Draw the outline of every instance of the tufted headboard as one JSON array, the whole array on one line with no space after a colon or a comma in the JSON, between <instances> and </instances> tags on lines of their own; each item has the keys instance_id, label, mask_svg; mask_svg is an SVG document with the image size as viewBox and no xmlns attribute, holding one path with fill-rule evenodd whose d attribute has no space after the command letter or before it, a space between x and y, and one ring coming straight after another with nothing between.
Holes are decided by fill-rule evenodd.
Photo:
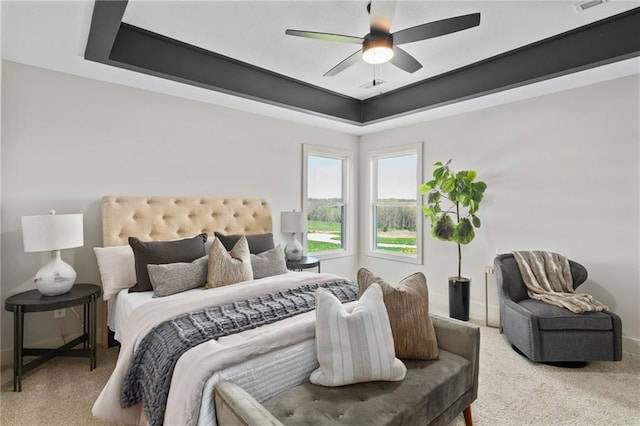
<instances>
[{"instance_id":1,"label":"tufted headboard","mask_svg":"<svg viewBox=\"0 0 640 426\"><path fill-rule=\"evenodd\" d=\"M105 196L102 200L103 246L126 245L129 237L134 236L144 241L173 239L191 236L203 232L211 236L215 231L227 234L254 234L272 232L272 216L268 205L264 200L256 199L189 197L150 197L128 196Z\"/></svg>"},{"instance_id":2,"label":"tufted headboard","mask_svg":"<svg viewBox=\"0 0 640 426\"><path fill-rule=\"evenodd\" d=\"M204 232L211 236L217 231L226 234L254 234L272 232L272 217L268 204L263 200L255 199L189 197L104 196L102 202L103 247L128 244L128 237L135 236L144 241L173 239L192 236ZM108 310L107 303L103 302L103 317L102 340L103 346L107 348L107 324Z\"/></svg>"}]
</instances>

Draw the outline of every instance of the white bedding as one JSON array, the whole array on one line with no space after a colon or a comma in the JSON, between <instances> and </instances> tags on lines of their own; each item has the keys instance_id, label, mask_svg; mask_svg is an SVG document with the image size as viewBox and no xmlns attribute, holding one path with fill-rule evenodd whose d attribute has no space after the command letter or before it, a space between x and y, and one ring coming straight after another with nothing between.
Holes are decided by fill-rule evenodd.
<instances>
[{"instance_id":1,"label":"white bedding","mask_svg":"<svg viewBox=\"0 0 640 426\"><path fill-rule=\"evenodd\" d=\"M315 313L313 311L258 328L207 342L190 350L182 356L176 365L171 384L165 415L165 424L215 424L215 417L211 408L211 394L213 385L221 377L236 378L245 377L247 386L256 397L261 400L302 382L315 367L315 349L313 345L315 330ZM120 397L123 381L136 348L149 330L166 319L184 313L288 288L328 280L341 278L334 275L300 272L266 278L209 290L196 289L169 297L153 299L142 302L145 296L141 294L129 293L115 303L120 306L121 314L129 316L119 334L122 345L115 370L96 401L92 411L95 416L110 422L141 424L145 422L143 411L140 405L125 409L120 407ZM292 363L286 375L274 374L275 363L282 368L282 359L289 359Z\"/></svg>"},{"instance_id":2,"label":"white bedding","mask_svg":"<svg viewBox=\"0 0 640 426\"><path fill-rule=\"evenodd\" d=\"M307 381L311 372L318 367L318 363L315 351L315 339L310 339L301 343L253 358L247 361L216 373L208 379L203 390L202 398L198 420L198 426L209 426L216 425L215 408L213 402L213 388L218 381L223 378L238 384L257 400L262 403L277 394ZM114 338L119 341L124 332L124 323L134 309L152 300L154 292L139 292L129 293L126 288L109 300L109 326L115 333ZM193 293L204 290L200 289L188 290Z\"/></svg>"},{"instance_id":3,"label":"white bedding","mask_svg":"<svg viewBox=\"0 0 640 426\"><path fill-rule=\"evenodd\" d=\"M315 347L315 339L309 339L300 343L253 358L214 374L207 381L204 387L197 426L212 426L217 424L216 420L213 393L214 386L221 379L229 380L240 386L259 402L263 402L280 393L308 381L311 372L319 367Z\"/></svg>"},{"instance_id":4,"label":"white bedding","mask_svg":"<svg viewBox=\"0 0 640 426\"><path fill-rule=\"evenodd\" d=\"M114 338L119 342L123 341L126 331L126 324L128 319L133 311L140 306L161 299L157 298L153 298L153 291L141 292L133 292L129 293L128 289L123 289L117 294L111 297L108 301L108 326L114 333ZM206 291L205 287L189 290L183 293L196 293Z\"/></svg>"}]
</instances>

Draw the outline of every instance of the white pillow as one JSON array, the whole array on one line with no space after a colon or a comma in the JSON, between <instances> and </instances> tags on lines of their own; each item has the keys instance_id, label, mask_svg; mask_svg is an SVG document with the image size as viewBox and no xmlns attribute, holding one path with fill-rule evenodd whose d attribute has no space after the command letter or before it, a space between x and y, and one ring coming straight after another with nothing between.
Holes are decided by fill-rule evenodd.
<instances>
[{"instance_id":1,"label":"white pillow","mask_svg":"<svg viewBox=\"0 0 640 426\"><path fill-rule=\"evenodd\" d=\"M97 260L102 283L103 295L103 299L107 300L119 292L123 289L127 289L135 285L136 281L135 264L133 251L129 245L120 245L122 246L100 247L95 247L94 250Z\"/></svg>"},{"instance_id":2,"label":"white pillow","mask_svg":"<svg viewBox=\"0 0 640 426\"><path fill-rule=\"evenodd\" d=\"M310 381L314 384L333 387L371 381L399 381L405 377L407 367L395 356L394 343L388 316L384 303L382 290L378 284L372 284L357 301L353 311L349 314L341 302L326 289L320 288L316 291L316 346L319 368L311 372Z\"/></svg>"}]
</instances>

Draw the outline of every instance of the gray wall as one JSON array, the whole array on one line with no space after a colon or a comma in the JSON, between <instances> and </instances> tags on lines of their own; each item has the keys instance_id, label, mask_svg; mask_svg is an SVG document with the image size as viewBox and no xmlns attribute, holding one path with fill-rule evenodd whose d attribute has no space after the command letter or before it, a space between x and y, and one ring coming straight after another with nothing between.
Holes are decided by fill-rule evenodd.
<instances>
[{"instance_id":1,"label":"gray wall","mask_svg":"<svg viewBox=\"0 0 640 426\"><path fill-rule=\"evenodd\" d=\"M240 112L206 104L5 61L2 76L2 273L1 280L2 300L16 292L35 288L31 282L34 274L49 257L49 253L24 253L22 243L20 217L24 215L45 214L52 208L61 213L84 213L85 247L63 251L61 256L77 270L79 282L100 283L93 248L102 245L100 199L104 195L199 196L255 197L266 199L270 204L274 218L274 235L279 242L286 242L286 236L280 233L279 218L281 210L301 209L302 143L357 150L358 137L341 133ZM79 333L79 320L68 310L65 318L54 320L52 312L27 315L26 342L31 343L59 339L62 333ZM323 271L352 277L355 270L355 255L348 258L322 261ZM6 350L13 347L11 314L2 310L2 345L4 362L11 362Z\"/></svg>"},{"instance_id":2,"label":"gray wall","mask_svg":"<svg viewBox=\"0 0 640 426\"><path fill-rule=\"evenodd\" d=\"M589 272L589 280L578 289L592 294L623 318L624 350L640 353L640 196L640 77L636 75L540 97L361 137L361 193L367 192L368 178L364 175L366 150L423 141L425 181L431 175L433 163L453 158L455 169L474 169L488 185L485 200L477 214L484 222L475 240L463 249L463 274L472 276L471 299L471 316L484 320L484 272L486 266L492 265L495 254L519 250L547 250L561 253L585 265ZM442 242L430 237L428 221L424 222L424 267L365 256L366 229L361 228L360 264L390 279L399 279L420 268L427 276L432 303L448 305L447 278L457 273L457 250L455 244ZM495 283L490 281L490 317L498 318ZM360 212L370 211L362 200Z\"/></svg>"},{"instance_id":3,"label":"gray wall","mask_svg":"<svg viewBox=\"0 0 640 426\"><path fill-rule=\"evenodd\" d=\"M542 249L560 252L586 265L591 275L583 287L624 317L625 350L640 353L640 248L640 148L640 77L634 76L358 138L354 136L240 112L188 100L68 75L10 62L3 62L2 79L1 298L32 287L31 278L49 255L23 252L19 217L55 209L59 212L85 214L85 246L63 252L63 258L77 268L79 281L100 282L92 247L101 245L99 198L105 194L262 197L268 200L274 214L274 233L281 243L286 237L279 233L279 211L301 208L301 157L303 143L364 151L423 140L425 179L433 162L453 157L455 167L476 169L489 186L480 214L484 224L473 244L463 248L463 271L472 277L472 317L484 316L484 267L491 264L496 251L505 252L517 249ZM427 276L433 303L447 305L446 278L455 272L456 258L455 246L433 240L425 229L424 265L408 264L363 256L323 261L323 270L351 277L361 265L393 281L421 269ZM28 314L27 343L59 339L62 333L78 333L79 321L68 310L66 319L53 319L52 313ZM3 362L11 362L12 317L2 310L1 323ZM364 194L368 179L361 175L357 193ZM364 240L366 229L360 229L360 245ZM497 316L495 303L489 302L493 314Z\"/></svg>"}]
</instances>

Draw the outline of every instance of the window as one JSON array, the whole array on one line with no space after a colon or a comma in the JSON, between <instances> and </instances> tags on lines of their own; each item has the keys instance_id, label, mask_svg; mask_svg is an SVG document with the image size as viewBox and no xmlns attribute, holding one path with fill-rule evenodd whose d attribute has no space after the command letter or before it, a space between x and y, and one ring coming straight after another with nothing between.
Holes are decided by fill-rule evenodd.
<instances>
[{"instance_id":1,"label":"window","mask_svg":"<svg viewBox=\"0 0 640 426\"><path fill-rule=\"evenodd\" d=\"M418 189L421 182L421 144L389 149L370 153L371 201L370 234L371 232L369 254L377 256L394 258L412 262L421 263L421 207Z\"/></svg>"},{"instance_id":2,"label":"window","mask_svg":"<svg viewBox=\"0 0 640 426\"><path fill-rule=\"evenodd\" d=\"M307 220L307 228L306 241L307 253L315 256L320 255L344 255L348 247L348 205L347 201L349 177L349 161L351 153L343 151L305 145L305 193Z\"/></svg>"}]
</instances>

